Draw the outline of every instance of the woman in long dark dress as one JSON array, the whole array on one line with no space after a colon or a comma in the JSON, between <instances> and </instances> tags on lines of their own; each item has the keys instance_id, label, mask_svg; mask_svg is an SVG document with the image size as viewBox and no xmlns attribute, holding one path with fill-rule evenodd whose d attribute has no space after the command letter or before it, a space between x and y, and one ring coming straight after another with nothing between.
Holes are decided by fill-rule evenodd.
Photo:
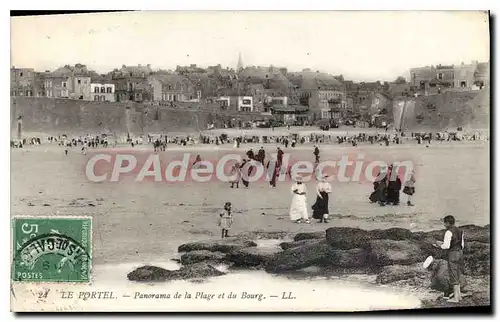
<instances>
[{"instance_id":1,"label":"woman in long dark dress","mask_svg":"<svg viewBox=\"0 0 500 322\"><path fill-rule=\"evenodd\" d=\"M327 177L325 175L317 185L316 189L317 193L317 198L315 203L312 207L313 211L313 218L319 220L318 223L328 222L329 214L328 203L329 205L329 195L332 191L332 188L329 182L326 181Z\"/></svg>"}]
</instances>

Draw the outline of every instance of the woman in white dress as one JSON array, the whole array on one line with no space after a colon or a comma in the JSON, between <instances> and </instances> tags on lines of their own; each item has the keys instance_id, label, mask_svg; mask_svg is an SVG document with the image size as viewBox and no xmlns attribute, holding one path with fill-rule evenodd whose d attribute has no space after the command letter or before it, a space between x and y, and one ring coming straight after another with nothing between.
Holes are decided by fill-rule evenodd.
<instances>
[{"instance_id":1,"label":"woman in white dress","mask_svg":"<svg viewBox=\"0 0 500 322\"><path fill-rule=\"evenodd\" d=\"M310 223L308 213L307 201L306 196L306 187L303 183L301 178L297 178L291 189L293 194L292 203L290 209L290 219L296 223L300 223L304 222L306 223Z\"/></svg>"}]
</instances>

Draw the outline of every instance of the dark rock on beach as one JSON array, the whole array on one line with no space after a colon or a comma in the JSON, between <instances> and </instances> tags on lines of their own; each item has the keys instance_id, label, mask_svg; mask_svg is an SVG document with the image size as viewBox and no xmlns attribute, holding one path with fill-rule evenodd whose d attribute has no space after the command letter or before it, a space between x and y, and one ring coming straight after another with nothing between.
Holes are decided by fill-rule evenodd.
<instances>
[{"instance_id":1,"label":"dark rock on beach","mask_svg":"<svg viewBox=\"0 0 500 322\"><path fill-rule=\"evenodd\" d=\"M322 264L328 267L345 268L361 268L367 266L368 260L368 254L367 250L359 248L355 248L353 249L345 250L331 249L328 251L326 260Z\"/></svg>"},{"instance_id":2,"label":"dark rock on beach","mask_svg":"<svg viewBox=\"0 0 500 322\"><path fill-rule=\"evenodd\" d=\"M187 265L201 262L208 261L216 263L219 262L223 262L227 259L227 255L221 252L213 252L206 250L197 250L191 251L186 253L182 255L180 261L183 265Z\"/></svg>"},{"instance_id":3,"label":"dark rock on beach","mask_svg":"<svg viewBox=\"0 0 500 322\"><path fill-rule=\"evenodd\" d=\"M218 270L211 265L206 263L196 263L196 264L184 266L179 270L175 271L175 279L183 279L202 278L218 276L224 275L226 274Z\"/></svg>"},{"instance_id":4,"label":"dark rock on beach","mask_svg":"<svg viewBox=\"0 0 500 322\"><path fill-rule=\"evenodd\" d=\"M296 247L290 248L276 254L265 266L266 271L271 272L282 272L301 269L313 265L324 267L353 268L359 268L367 265L367 251L363 249L352 249L346 250L336 249L332 249L326 241L320 240L304 244Z\"/></svg>"},{"instance_id":5,"label":"dark rock on beach","mask_svg":"<svg viewBox=\"0 0 500 322\"><path fill-rule=\"evenodd\" d=\"M378 229L369 231L357 228L343 227L333 227L326 230L326 238L331 247L341 249L364 248L368 248L371 240L378 239L394 240L399 241L404 240L408 240L412 238L412 234L410 230L399 228L392 228L385 230Z\"/></svg>"},{"instance_id":6,"label":"dark rock on beach","mask_svg":"<svg viewBox=\"0 0 500 322\"><path fill-rule=\"evenodd\" d=\"M325 231L321 231L317 232L309 232L299 233L294 236L294 241L298 241L312 239L324 239L325 237Z\"/></svg>"},{"instance_id":7,"label":"dark rock on beach","mask_svg":"<svg viewBox=\"0 0 500 322\"><path fill-rule=\"evenodd\" d=\"M420 264L415 264L411 265L396 265L386 266L381 269L377 276L376 281L377 283L384 284L394 283L394 282L412 279L418 278L423 279L428 279L429 272Z\"/></svg>"},{"instance_id":8,"label":"dark rock on beach","mask_svg":"<svg viewBox=\"0 0 500 322\"><path fill-rule=\"evenodd\" d=\"M246 248L240 249L229 254L229 260L237 266L246 267L252 267L257 266L264 265L268 262L274 259L277 254L282 251L281 249L275 248L265 248L250 247Z\"/></svg>"},{"instance_id":9,"label":"dark rock on beach","mask_svg":"<svg viewBox=\"0 0 500 322\"><path fill-rule=\"evenodd\" d=\"M372 240L370 243L370 262L371 266L384 266L398 264L408 265L424 261L428 255L423 253L419 245L413 241L377 240Z\"/></svg>"},{"instance_id":10,"label":"dark rock on beach","mask_svg":"<svg viewBox=\"0 0 500 322\"><path fill-rule=\"evenodd\" d=\"M267 262L265 266L266 271L275 273L299 269L314 265L320 264L328 258L328 253L331 247L324 241L317 241L317 242L305 244L299 247L291 248L276 254L273 259Z\"/></svg>"},{"instance_id":11,"label":"dark rock on beach","mask_svg":"<svg viewBox=\"0 0 500 322\"><path fill-rule=\"evenodd\" d=\"M159 267L147 265L136 269L133 271L127 274L127 278L132 281L163 281L169 279L173 276L173 271L167 270Z\"/></svg>"},{"instance_id":12,"label":"dark rock on beach","mask_svg":"<svg viewBox=\"0 0 500 322\"><path fill-rule=\"evenodd\" d=\"M368 232L364 230L358 228L342 227L333 227L326 230L326 239L328 243L332 248L339 249L368 248L371 238Z\"/></svg>"},{"instance_id":13,"label":"dark rock on beach","mask_svg":"<svg viewBox=\"0 0 500 322\"><path fill-rule=\"evenodd\" d=\"M207 250L213 252L231 253L232 252L239 249L248 247L257 246L257 244L250 240L244 240L236 238L227 238L229 239L214 240L195 242L187 243L179 246L178 249L179 252L188 252L198 250Z\"/></svg>"},{"instance_id":14,"label":"dark rock on beach","mask_svg":"<svg viewBox=\"0 0 500 322\"><path fill-rule=\"evenodd\" d=\"M184 266L179 270L168 270L154 266L145 266L138 268L127 274L127 278L132 281L148 282L155 281L161 281L181 279L203 278L224 275L224 273L219 271L209 264L203 263L196 263L196 264Z\"/></svg>"},{"instance_id":15,"label":"dark rock on beach","mask_svg":"<svg viewBox=\"0 0 500 322\"><path fill-rule=\"evenodd\" d=\"M409 229L397 228L391 228L383 230L377 229L369 231L368 233L372 239L384 239L400 241L403 240L407 240L412 239L412 233Z\"/></svg>"},{"instance_id":16,"label":"dark rock on beach","mask_svg":"<svg viewBox=\"0 0 500 322\"><path fill-rule=\"evenodd\" d=\"M318 239L306 239L298 241L293 241L283 242L278 245L284 250L286 250L290 248L298 247L304 245L318 242Z\"/></svg>"}]
</instances>

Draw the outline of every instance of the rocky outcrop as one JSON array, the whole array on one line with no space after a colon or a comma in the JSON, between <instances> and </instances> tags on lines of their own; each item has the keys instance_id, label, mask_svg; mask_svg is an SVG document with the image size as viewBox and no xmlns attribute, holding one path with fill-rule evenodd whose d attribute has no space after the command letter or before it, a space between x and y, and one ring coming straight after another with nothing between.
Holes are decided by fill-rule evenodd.
<instances>
[{"instance_id":1,"label":"rocky outcrop","mask_svg":"<svg viewBox=\"0 0 500 322\"><path fill-rule=\"evenodd\" d=\"M383 240L373 240L369 242L370 254L370 264L373 266L384 266L398 264L408 265L420 262L423 262L428 255L422 252L420 245L412 241L404 240L397 241L393 240L381 239Z\"/></svg>"},{"instance_id":2,"label":"rocky outcrop","mask_svg":"<svg viewBox=\"0 0 500 322\"><path fill-rule=\"evenodd\" d=\"M368 231L357 228L341 227L333 227L326 230L326 238L331 247L340 249L363 248L368 248L371 240L378 239L396 240L397 241L408 240L412 238L412 234L410 230L399 228L392 228L385 230L379 230L379 229Z\"/></svg>"},{"instance_id":3,"label":"rocky outcrop","mask_svg":"<svg viewBox=\"0 0 500 322\"><path fill-rule=\"evenodd\" d=\"M265 268L267 272L281 272L299 269L314 265L321 264L328 258L328 253L330 249L329 245L324 241L317 241L317 242L305 244L299 247L291 248L276 254L276 256L270 261L266 263Z\"/></svg>"},{"instance_id":4,"label":"rocky outcrop","mask_svg":"<svg viewBox=\"0 0 500 322\"><path fill-rule=\"evenodd\" d=\"M293 241L282 242L278 247L259 247L251 238L259 239L257 235L246 234L222 240L213 240L188 243L178 247L179 252L185 252L180 261L184 265L179 271L171 271L151 266L142 267L128 274L129 280L146 281L198 278L223 275L209 264L216 262L230 262L234 267L255 268L262 268L271 273L303 273L329 276L334 275L364 273L376 273L376 283L398 286L413 286L417 288L432 288L441 292L449 289L448 272L445 251L431 245L443 239L445 230L438 230L423 232L414 232L399 228L368 230L343 227L332 227L323 232L300 233L294 236ZM466 245L464 251L464 272L468 280L476 279L488 284L490 271L490 237L489 226L483 227L469 225L460 227L465 232ZM486 302L479 291L486 289L482 286L469 291L477 293L473 300L466 300L472 305ZM429 254L435 257L433 268L424 269L422 263ZM272 232L272 237L289 236L286 232ZM438 301L428 305L438 305L442 302ZM467 281L463 280L462 285Z\"/></svg>"},{"instance_id":5,"label":"rocky outcrop","mask_svg":"<svg viewBox=\"0 0 500 322\"><path fill-rule=\"evenodd\" d=\"M321 231L317 232L309 232L299 233L294 236L294 241L298 241L312 239L324 239L325 237L325 231Z\"/></svg>"},{"instance_id":6,"label":"rocky outcrop","mask_svg":"<svg viewBox=\"0 0 500 322\"><path fill-rule=\"evenodd\" d=\"M218 240L214 240L195 242L184 244L179 246L178 249L179 252L187 252L201 250L205 250L215 252L230 253L237 250L248 247L257 246L257 244L250 240L244 240L234 237L230 238Z\"/></svg>"},{"instance_id":7,"label":"rocky outcrop","mask_svg":"<svg viewBox=\"0 0 500 322\"><path fill-rule=\"evenodd\" d=\"M396 265L386 266L381 269L376 278L376 282L382 284L387 284L405 280L416 279L416 278L423 279L428 278L428 271L420 264L414 264L412 265Z\"/></svg>"},{"instance_id":8,"label":"rocky outcrop","mask_svg":"<svg viewBox=\"0 0 500 322\"><path fill-rule=\"evenodd\" d=\"M326 230L326 239L329 244L332 248L339 249L368 248L371 238L368 232L364 230L358 228L340 227L333 227Z\"/></svg>"},{"instance_id":9,"label":"rocky outcrop","mask_svg":"<svg viewBox=\"0 0 500 322\"><path fill-rule=\"evenodd\" d=\"M250 247L246 248L240 249L229 254L229 259L235 266L246 267L252 267L264 265L268 262L274 259L275 257L281 250L277 248L265 248Z\"/></svg>"},{"instance_id":10,"label":"rocky outcrop","mask_svg":"<svg viewBox=\"0 0 500 322\"><path fill-rule=\"evenodd\" d=\"M278 245L284 250L288 250L286 249L297 247L308 244L313 243L315 243L319 240L317 239L306 239L302 240L296 241L283 242Z\"/></svg>"},{"instance_id":11,"label":"rocky outcrop","mask_svg":"<svg viewBox=\"0 0 500 322\"><path fill-rule=\"evenodd\" d=\"M182 255L180 260L181 264L186 265L202 262L208 261L214 263L223 262L227 259L227 255L221 252L213 252L206 250L197 250L191 251L186 253Z\"/></svg>"},{"instance_id":12,"label":"rocky outcrop","mask_svg":"<svg viewBox=\"0 0 500 322\"><path fill-rule=\"evenodd\" d=\"M145 266L138 268L127 274L127 278L132 281L144 282L173 280L180 279L184 279L203 278L224 275L224 273L219 271L209 264L203 263L198 263L182 267L178 270L168 270L154 266Z\"/></svg>"},{"instance_id":13,"label":"rocky outcrop","mask_svg":"<svg viewBox=\"0 0 500 322\"><path fill-rule=\"evenodd\" d=\"M332 249L326 241L322 240L318 240L314 242L305 243L299 246L287 249L276 254L276 256L265 265L266 271L274 273L300 269L315 265L322 267L357 268L361 268L367 265L367 251L363 249L352 249L346 250L336 249Z\"/></svg>"}]
</instances>

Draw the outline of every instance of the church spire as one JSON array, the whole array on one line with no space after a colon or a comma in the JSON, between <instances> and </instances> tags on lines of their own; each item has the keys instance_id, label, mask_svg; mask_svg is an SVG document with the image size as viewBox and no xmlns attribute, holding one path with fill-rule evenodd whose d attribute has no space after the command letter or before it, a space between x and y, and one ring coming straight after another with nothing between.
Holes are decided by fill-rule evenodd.
<instances>
[{"instance_id":1,"label":"church spire","mask_svg":"<svg viewBox=\"0 0 500 322\"><path fill-rule=\"evenodd\" d=\"M242 69L243 69L243 65L241 51L239 54L238 64L237 65L237 69L238 71Z\"/></svg>"}]
</instances>

